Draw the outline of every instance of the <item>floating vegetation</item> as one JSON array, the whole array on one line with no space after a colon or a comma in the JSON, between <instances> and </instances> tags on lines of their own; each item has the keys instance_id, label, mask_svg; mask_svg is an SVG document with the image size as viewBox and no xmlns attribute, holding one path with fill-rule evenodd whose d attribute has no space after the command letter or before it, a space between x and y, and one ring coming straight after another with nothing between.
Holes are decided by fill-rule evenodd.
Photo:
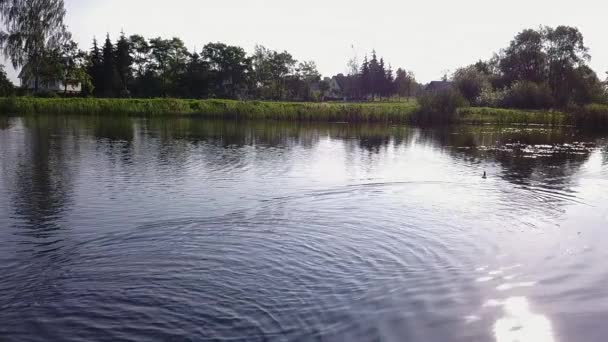
<instances>
[{"instance_id":1,"label":"floating vegetation","mask_svg":"<svg viewBox=\"0 0 608 342\"><path fill-rule=\"evenodd\" d=\"M572 155L586 155L592 152L596 147L595 143L585 142L578 142L558 144L526 144L517 142L515 143L508 143L497 146L482 146L478 147L478 150L492 152L507 153L515 155L519 155L525 158L529 158L550 157L556 155L561 155L565 154Z\"/></svg>"}]
</instances>

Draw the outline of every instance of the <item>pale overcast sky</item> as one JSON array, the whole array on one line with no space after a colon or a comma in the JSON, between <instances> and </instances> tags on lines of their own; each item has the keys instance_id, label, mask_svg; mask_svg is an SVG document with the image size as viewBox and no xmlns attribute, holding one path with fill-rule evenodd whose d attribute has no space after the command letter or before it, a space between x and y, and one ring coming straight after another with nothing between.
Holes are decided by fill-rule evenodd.
<instances>
[{"instance_id":1,"label":"pale overcast sky","mask_svg":"<svg viewBox=\"0 0 608 342\"><path fill-rule=\"evenodd\" d=\"M191 49L195 47L199 50L209 41L218 41L241 46L251 53L255 44L260 44L276 50L287 50L298 60L315 60L322 74L331 75L346 71L346 61L356 53L361 60L365 53L375 49L393 68L402 67L415 72L419 81L427 82L441 77L443 73L491 56L501 48L506 47L514 35L522 29L542 25L556 26L561 24L575 26L583 32L592 57L591 65L603 80L608 69L608 2L600 0L512 0L508 1L478 0L383 0L367 1L345 0L313 0L303 1L273 0L172 0L65 0L68 12L67 21L75 39L85 49L89 49L93 35L102 40L109 31L114 41L121 29L129 35L136 33L149 37L181 37Z\"/></svg>"}]
</instances>

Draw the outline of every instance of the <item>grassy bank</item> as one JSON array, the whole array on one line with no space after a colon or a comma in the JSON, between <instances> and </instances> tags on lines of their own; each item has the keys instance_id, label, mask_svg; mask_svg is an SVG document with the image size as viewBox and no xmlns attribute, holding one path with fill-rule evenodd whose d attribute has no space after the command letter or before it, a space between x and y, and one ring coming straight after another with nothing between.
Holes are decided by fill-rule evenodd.
<instances>
[{"instance_id":1,"label":"grassy bank","mask_svg":"<svg viewBox=\"0 0 608 342\"><path fill-rule=\"evenodd\" d=\"M0 98L0 115L63 114L89 115L104 116L110 115L119 116L193 116L220 119L257 119L299 121L409 123L414 125L420 121L419 106L415 100L403 102L343 103L307 103L221 100L146 99L104 99L90 98L52 99L25 97ZM553 111L539 111L474 107L458 109L458 113L454 118L454 123L477 124L531 124L555 126L566 125L608 127L608 105L590 105L582 107L574 108L567 112Z\"/></svg>"},{"instance_id":2,"label":"grassy bank","mask_svg":"<svg viewBox=\"0 0 608 342\"><path fill-rule=\"evenodd\" d=\"M585 127L595 129L603 129L608 128L608 104L590 104L585 106L574 108L571 109L572 116L572 123L577 126L581 127Z\"/></svg>"},{"instance_id":3,"label":"grassy bank","mask_svg":"<svg viewBox=\"0 0 608 342\"><path fill-rule=\"evenodd\" d=\"M547 111L527 110L509 109L480 107L459 108L459 122L469 124L496 124L500 125L511 124L529 124L554 126L569 125L572 120L568 113L557 111Z\"/></svg>"},{"instance_id":4,"label":"grassy bank","mask_svg":"<svg viewBox=\"0 0 608 342\"><path fill-rule=\"evenodd\" d=\"M311 103L211 100L153 99L104 99L90 98L52 99L17 97L17 98L0 98L0 114L64 114L97 115L152 116L166 115L189 116L196 116L212 118L264 119L302 121L334 121L357 122L383 122L406 123L411 122L411 116L417 109L416 101L388 103Z\"/></svg>"}]
</instances>

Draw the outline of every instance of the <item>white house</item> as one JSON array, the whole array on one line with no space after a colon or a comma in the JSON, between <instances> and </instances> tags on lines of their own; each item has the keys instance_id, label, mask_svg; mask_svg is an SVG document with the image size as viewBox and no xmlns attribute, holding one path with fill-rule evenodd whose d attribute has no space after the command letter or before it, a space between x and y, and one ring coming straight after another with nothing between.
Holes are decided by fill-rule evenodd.
<instances>
[{"instance_id":1,"label":"white house","mask_svg":"<svg viewBox=\"0 0 608 342\"><path fill-rule=\"evenodd\" d=\"M61 80L54 80L49 82L39 82L38 91L51 91L57 93L64 93L73 95L80 94L82 90L82 86L81 83L75 80L69 80L65 83ZM22 88L33 91L35 88L35 80L27 80L21 79L21 84Z\"/></svg>"},{"instance_id":2,"label":"white house","mask_svg":"<svg viewBox=\"0 0 608 342\"><path fill-rule=\"evenodd\" d=\"M82 85L79 81L75 80L67 80L64 84L64 81L58 79L56 80L52 80L48 82L39 81L38 87L38 91L45 91L54 92L59 94L63 93L72 95L76 95L82 93ZM19 76L21 83L21 87L31 91L35 90L35 79L31 77L26 77L22 71Z\"/></svg>"}]
</instances>

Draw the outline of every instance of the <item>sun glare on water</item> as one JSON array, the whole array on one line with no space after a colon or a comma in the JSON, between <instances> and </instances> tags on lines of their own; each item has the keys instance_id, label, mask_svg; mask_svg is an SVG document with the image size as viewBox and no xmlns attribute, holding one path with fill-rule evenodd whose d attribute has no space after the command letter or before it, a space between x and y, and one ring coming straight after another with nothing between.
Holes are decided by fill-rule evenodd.
<instances>
[{"instance_id":1,"label":"sun glare on water","mask_svg":"<svg viewBox=\"0 0 608 342\"><path fill-rule=\"evenodd\" d=\"M527 299L523 297L514 297L507 299L503 304L505 317L498 319L494 325L494 334L497 342L556 342L551 323L548 318L542 315L536 314L530 311L529 303Z\"/></svg>"}]
</instances>

